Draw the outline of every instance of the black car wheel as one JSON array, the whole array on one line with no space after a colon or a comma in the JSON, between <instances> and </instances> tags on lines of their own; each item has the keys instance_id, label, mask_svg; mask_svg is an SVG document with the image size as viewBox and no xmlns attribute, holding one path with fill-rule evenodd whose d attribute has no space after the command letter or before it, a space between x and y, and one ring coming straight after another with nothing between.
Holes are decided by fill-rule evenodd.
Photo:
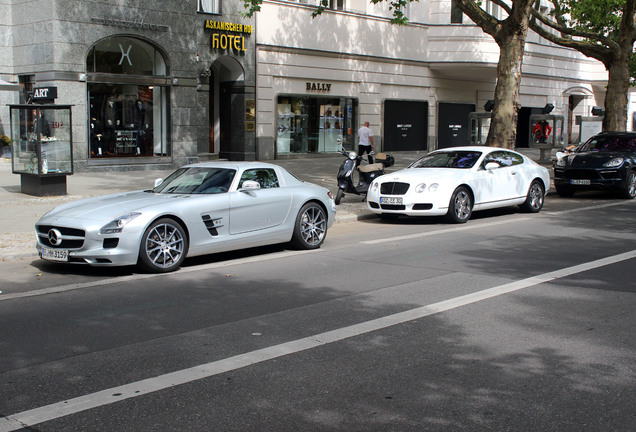
<instances>
[{"instance_id":1,"label":"black car wheel","mask_svg":"<svg viewBox=\"0 0 636 432\"><path fill-rule=\"evenodd\" d=\"M169 272L178 269L185 258L188 248L188 241L183 227L177 222L171 219L165 218L156 221L147 229L142 238L139 259L139 263L141 267L152 272L158 273Z\"/></svg>"},{"instance_id":2,"label":"black car wheel","mask_svg":"<svg viewBox=\"0 0 636 432\"><path fill-rule=\"evenodd\" d=\"M636 171L630 171L627 176L625 188L623 192L623 196L627 199L634 199L636 196Z\"/></svg>"},{"instance_id":3,"label":"black car wheel","mask_svg":"<svg viewBox=\"0 0 636 432\"><path fill-rule=\"evenodd\" d=\"M525 211L531 213L535 213L539 212L542 208L544 203L544 198L545 194L544 189L542 182L538 180L534 180L531 184L528 192L526 200L520 207Z\"/></svg>"},{"instance_id":4,"label":"black car wheel","mask_svg":"<svg viewBox=\"0 0 636 432\"><path fill-rule=\"evenodd\" d=\"M324 241L327 231L327 217L324 209L319 204L311 202L304 205L301 209L297 216L291 243L295 247L299 249L318 249Z\"/></svg>"},{"instance_id":5,"label":"black car wheel","mask_svg":"<svg viewBox=\"0 0 636 432\"><path fill-rule=\"evenodd\" d=\"M447 220L452 223L464 223L471 217L473 205L471 195L466 187L460 186L453 193L449 205L448 213L446 215Z\"/></svg>"},{"instance_id":6,"label":"black car wheel","mask_svg":"<svg viewBox=\"0 0 636 432\"><path fill-rule=\"evenodd\" d=\"M559 185L555 185L556 190L558 195L562 197L571 197L574 195L575 191L571 187Z\"/></svg>"}]
</instances>

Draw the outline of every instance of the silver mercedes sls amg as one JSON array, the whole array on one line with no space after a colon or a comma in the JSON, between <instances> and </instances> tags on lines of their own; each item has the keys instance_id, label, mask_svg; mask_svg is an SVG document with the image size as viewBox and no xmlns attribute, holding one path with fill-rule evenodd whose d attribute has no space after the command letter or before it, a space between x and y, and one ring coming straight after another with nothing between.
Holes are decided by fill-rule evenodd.
<instances>
[{"instance_id":1,"label":"silver mercedes sls amg","mask_svg":"<svg viewBox=\"0 0 636 432\"><path fill-rule=\"evenodd\" d=\"M333 198L328 189L299 180L280 166L255 162L227 162L221 161L188 165L178 169L164 180L157 179L153 189L129 192L79 200L59 206L46 214L36 223L37 251L43 260L71 263L82 263L97 266L114 266L137 265L151 272L169 272L177 269L187 257L272 244L290 242L293 247L301 249L318 249L325 240L328 228L334 223L336 208Z\"/></svg>"}]
</instances>

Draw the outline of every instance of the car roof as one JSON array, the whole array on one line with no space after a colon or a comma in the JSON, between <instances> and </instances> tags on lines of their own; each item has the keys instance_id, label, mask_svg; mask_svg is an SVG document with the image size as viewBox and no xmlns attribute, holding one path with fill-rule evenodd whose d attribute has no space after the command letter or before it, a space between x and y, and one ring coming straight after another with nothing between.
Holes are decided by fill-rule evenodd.
<instances>
[{"instance_id":1,"label":"car roof","mask_svg":"<svg viewBox=\"0 0 636 432\"><path fill-rule=\"evenodd\" d=\"M461 147L456 147L444 148L435 150L435 152L458 151L469 151L484 152L489 153L487 152L502 150L515 152L512 150L503 148L486 146L459 146Z\"/></svg>"},{"instance_id":2,"label":"car roof","mask_svg":"<svg viewBox=\"0 0 636 432\"><path fill-rule=\"evenodd\" d=\"M220 168L242 170L254 168L273 168L284 169L278 165L268 163L253 161L206 161L208 162L203 162L185 165L181 168L188 168L192 167L201 168Z\"/></svg>"}]
</instances>

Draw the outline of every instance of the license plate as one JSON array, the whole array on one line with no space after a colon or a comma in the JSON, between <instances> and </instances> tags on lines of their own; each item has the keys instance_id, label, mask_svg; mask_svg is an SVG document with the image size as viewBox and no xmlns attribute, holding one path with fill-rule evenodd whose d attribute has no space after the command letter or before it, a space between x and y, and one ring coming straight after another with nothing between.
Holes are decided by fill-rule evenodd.
<instances>
[{"instance_id":1,"label":"license plate","mask_svg":"<svg viewBox=\"0 0 636 432\"><path fill-rule=\"evenodd\" d=\"M591 185L591 180L587 179L588 180L571 180L571 184L574 185Z\"/></svg>"},{"instance_id":2,"label":"license plate","mask_svg":"<svg viewBox=\"0 0 636 432\"><path fill-rule=\"evenodd\" d=\"M401 205L403 203L402 198L403 197L381 197L380 199L380 203L383 204L397 204Z\"/></svg>"},{"instance_id":3,"label":"license plate","mask_svg":"<svg viewBox=\"0 0 636 432\"><path fill-rule=\"evenodd\" d=\"M42 259L53 261L68 261L68 250L60 249L56 249L42 248Z\"/></svg>"}]
</instances>

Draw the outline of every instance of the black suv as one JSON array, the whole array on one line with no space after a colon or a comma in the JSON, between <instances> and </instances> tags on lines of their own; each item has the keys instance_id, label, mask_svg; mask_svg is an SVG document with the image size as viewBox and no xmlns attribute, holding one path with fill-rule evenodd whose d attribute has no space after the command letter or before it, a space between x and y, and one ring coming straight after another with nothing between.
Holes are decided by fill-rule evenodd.
<instances>
[{"instance_id":1,"label":"black suv","mask_svg":"<svg viewBox=\"0 0 636 432\"><path fill-rule=\"evenodd\" d=\"M593 189L619 191L626 199L633 199L636 195L636 133L624 132L604 132L594 136L580 146L572 153L559 158L556 162L554 168L554 182L557 193L561 196L566 197L572 196L576 191Z\"/></svg>"}]
</instances>

